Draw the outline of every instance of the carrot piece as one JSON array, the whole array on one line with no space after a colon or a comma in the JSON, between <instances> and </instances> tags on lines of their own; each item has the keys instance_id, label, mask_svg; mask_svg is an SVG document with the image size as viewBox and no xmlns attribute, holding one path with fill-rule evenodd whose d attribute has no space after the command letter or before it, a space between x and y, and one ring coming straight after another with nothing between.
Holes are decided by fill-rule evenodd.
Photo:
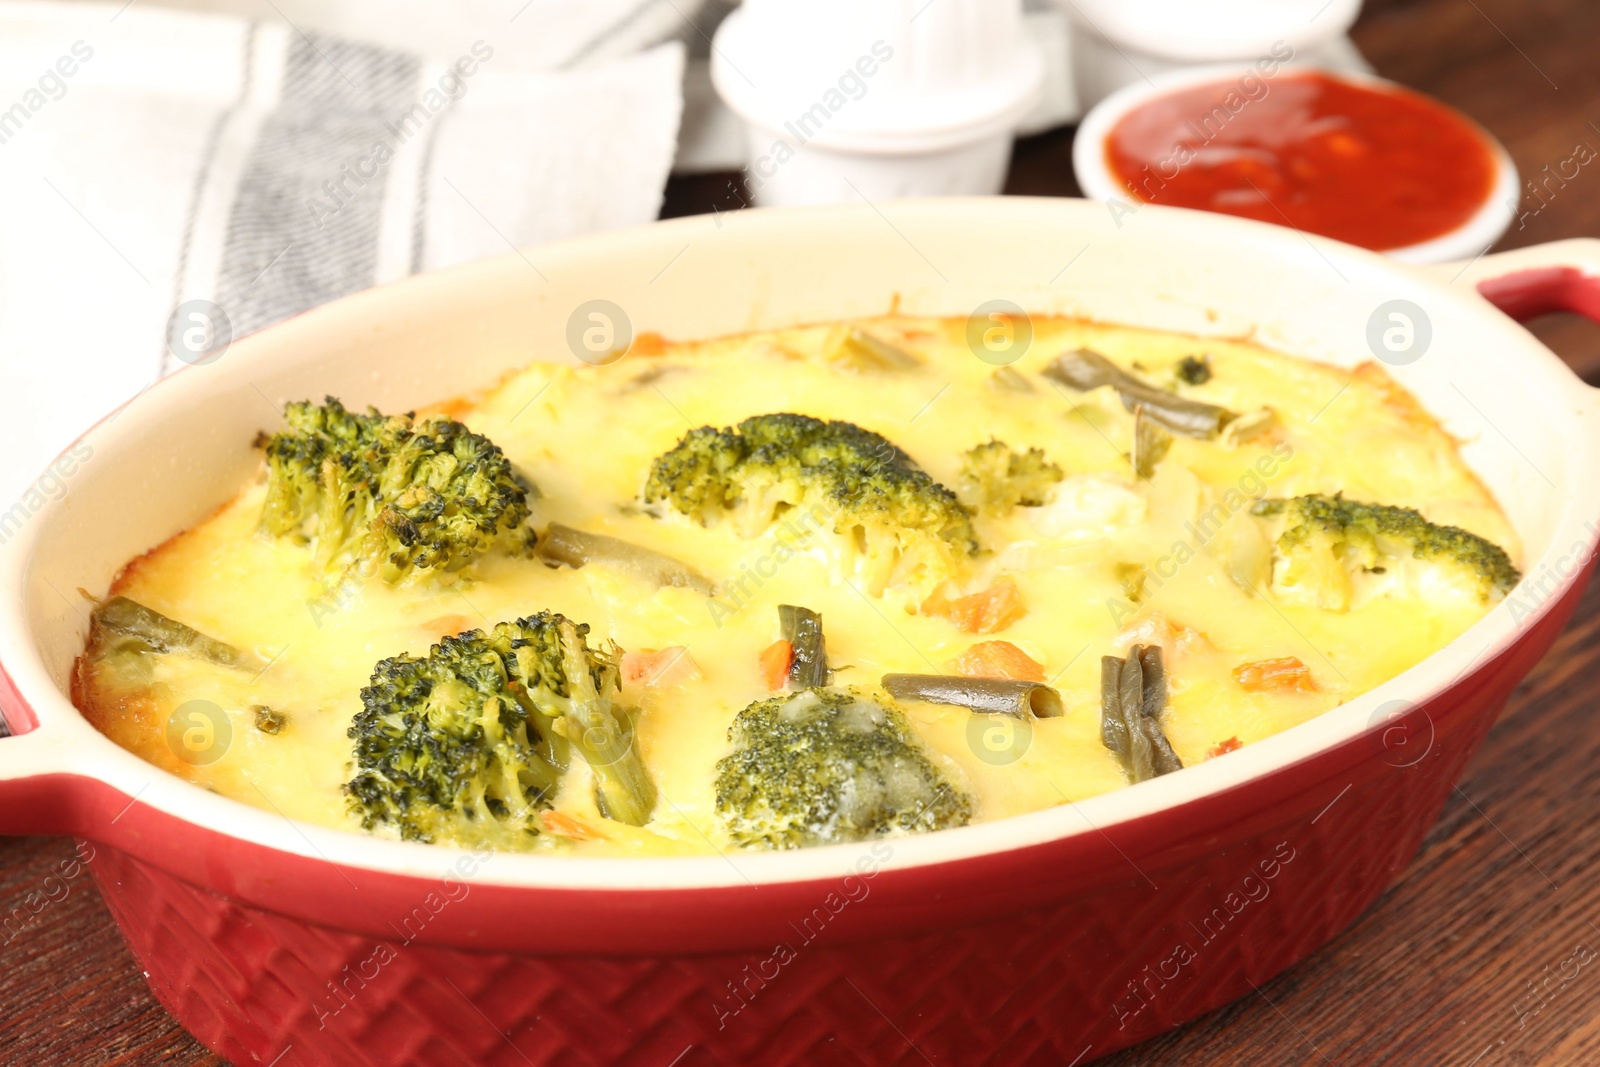
<instances>
[{"instance_id":1,"label":"carrot piece","mask_svg":"<svg viewBox=\"0 0 1600 1067\"><path fill-rule=\"evenodd\" d=\"M952 600L937 591L922 604L920 610L922 614L947 618L964 631L974 633L992 633L1005 629L1025 615L1027 610L1015 583L1008 579L1003 579L983 591Z\"/></svg>"},{"instance_id":2,"label":"carrot piece","mask_svg":"<svg viewBox=\"0 0 1600 1067\"><path fill-rule=\"evenodd\" d=\"M1296 657L1284 657L1242 664L1233 670L1233 677L1242 688L1249 692L1264 692L1278 690L1301 692L1315 692L1317 687L1308 667Z\"/></svg>"},{"instance_id":3,"label":"carrot piece","mask_svg":"<svg viewBox=\"0 0 1600 1067\"><path fill-rule=\"evenodd\" d=\"M1235 735L1211 747L1206 754L1207 759L1214 758L1242 748L1242 744Z\"/></svg>"},{"instance_id":4,"label":"carrot piece","mask_svg":"<svg viewBox=\"0 0 1600 1067\"><path fill-rule=\"evenodd\" d=\"M587 822L566 814L551 810L541 813L541 821L546 831L554 835L578 841L595 840L609 840L609 836Z\"/></svg>"},{"instance_id":5,"label":"carrot piece","mask_svg":"<svg viewBox=\"0 0 1600 1067\"><path fill-rule=\"evenodd\" d=\"M457 614L436 617L421 624L423 629L437 639L449 636L457 635L475 628L472 621L465 616Z\"/></svg>"},{"instance_id":6,"label":"carrot piece","mask_svg":"<svg viewBox=\"0 0 1600 1067\"><path fill-rule=\"evenodd\" d=\"M417 416L424 419L437 415L442 415L459 421L478 406L478 398L471 396L458 396L435 403L419 407L416 411Z\"/></svg>"},{"instance_id":7,"label":"carrot piece","mask_svg":"<svg viewBox=\"0 0 1600 1067\"><path fill-rule=\"evenodd\" d=\"M783 690L794 659L794 647L788 640L780 639L761 651L759 659L762 680L766 688L771 691Z\"/></svg>"},{"instance_id":8,"label":"carrot piece","mask_svg":"<svg viewBox=\"0 0 1600 1067\"><path fill-rule=\"evenodd\" d=\"M700 671L684 646L673 646L659 650L648 649L623 653L619 663L620 674L625 685L641 684L651 686L671 685L700 678Z\"/></svg>"},{"instance_id":9,"label":"carrot piece","mask_svg":"<svg viewBox=\"0 0 1600 1067\"><path fill-rule=\"evenodd\" d=\"M665 352L666 342L661 334L651 331L646 331L638 334L634 337L628 351L629 355L648 357L659 356Z\"/></svg>"},{"instance_id":10,"label":"carrot piece","mask_svg":"<svg viewBox=\"0 0 1600 1067\"><path fill-rule=\"evenodd\" d=\"M974 644L959 656L949 661L948 666L953 673L972 678L991 678L1023 681L1044 682L1046 678L1043 665L1034 660L1014 644L1000 639Z\"/></svg>"}]
</instances>

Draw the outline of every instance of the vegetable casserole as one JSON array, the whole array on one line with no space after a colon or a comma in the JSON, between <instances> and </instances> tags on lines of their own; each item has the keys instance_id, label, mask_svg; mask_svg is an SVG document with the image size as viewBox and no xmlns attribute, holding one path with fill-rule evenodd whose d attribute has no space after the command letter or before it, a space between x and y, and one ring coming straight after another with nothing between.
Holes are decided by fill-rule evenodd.
<instances>
[{"instance_id":1,"label":"vegetable casserole","mask_svg":"<svg viewBox=\"0 0 1600 1067\"><path fill-rule=\"evenodd\" d=\"M297 399L258 436L263 476L205 521L128 564L97 606L74 682L74 701L100 730L139 756L224 795L315 823L444 844L601 855L654 855L807 846L937 830L1074 801L1215 758L1328 710L1405 671L1471 626L1518 581L1516 535L1449 436L1376 364L1344 371L1250 345L1061 319L1033 319L1031 345L1010 363L969 342L967 320L890 317L683 344L647 335L608 366L533 365L484 392L413 414L381 414Z\"/></svg>"}]
</instances>

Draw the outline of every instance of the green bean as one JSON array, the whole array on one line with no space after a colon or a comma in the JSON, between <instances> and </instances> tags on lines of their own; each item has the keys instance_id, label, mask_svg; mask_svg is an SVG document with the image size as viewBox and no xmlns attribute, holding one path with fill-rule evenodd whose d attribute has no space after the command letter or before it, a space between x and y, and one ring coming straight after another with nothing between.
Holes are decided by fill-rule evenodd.
<instances>
[{"instance_id":1,"label":"green bean","mask_svg":"<svg viewBox=\"0 0 1600 1067\"><path fill-rule=\"evenodd\" d=\"M124 639L136 641L159 653L182 652L222 665L241 669L260 670L265 666L256 656L213 638L126 597L113 596L98 604L91 616L92 627Z\"/></svg>"},{"instance_id":2,"label":"green bean","mask_svg":"<svg viewBox=\"0 0 1600 1067\"><path fill-rule=\"evenodd\" d=\"M546 562L580 568L590 563L610 564L660 586L687 588L708 596L713 593L713 583L699 572L678 560L619 538L587 532L552 522L537 543L534 553Z\"/></svg>"},{"instance_id":3,"label":"green bean","mask_svg":"<svg viewBox=\"0 0 1600 1067\"><path fill-rule=\"evenodd\" d=\"M1161 728L1159 718L1168 701L1167 676L1160 646L1145 646L1136 652L1143 678L1143 699L1141 704L1142 726L1151 743L1155 773L1159 775L1181 769L1182 765ZM1130 658L1135 652L1130 649Z\"/></svg>"},{"instance_id":4,"label":"green bean","mask_svg":"<svg viewBox=\"0 0 1600 1067\"><path fill-rule=\"evenodd\" d=\"M1004 391L1019 393L1030 393L1034 391L1034 387L1028 378L1012 366L1006 365L998 368L991 374L989 381L991 387Z\"/></svg>"},{"instance_id":5,"label":"green bean","mask_svg":"<svg viewBox=\"0 0 1600 1067\"><path fill-rule=\"evenodd\" d=\"M1125 407L1131 411L1144 404L1150 417L1176 433L1195 438L1213 438L1236 416L1225 408L1176 396L1155 387L1118 367L1102 355L1086 349L1061 354L1043 370L1043 374L1076 390L1087 391L1109 385L1118 392Z\"/></svg>"},{"instance_id":6,"label":"green bean","mask_svg":"<svg viewBox=\"0 0 1600 1067\"><path fill-rule=\"evenodd\" d=\"M1181 769L1182 765L1160 726L1159 717L1167 701L1166 671L1159 646L1131 646L1127 659L1108 656L1102 657L1102 711L1101 734L1103 743L1118 759L1134 783Z\"/></svg>"},{"instance_id":7,"label":"green bean","mask_svg":"<svg viewBox=\"0 0 1600 1067\"><path fill-rule=\"evenodd\" d=\"M1061 716L1064 709L1059 693L1047 685L1030 681L945 675L911 674L885 674L881 681L882 688L896 698L917 700L965 707L975 712L1006 715L1017 718Z\"/></svg>"},{"instance_id":8,"label":"green bean","mask_svg":"<svg viewBox=\"0 0 1600 1067\"><path fill-rule=\"evenodd\" d=\"M828 685L830 673L827 662L824 636L820 615L808 608L781 603L778 609L781 628L785 639L791 644L793 658L788 674L788 682L792 688L801 689Z\"/></svg>"},{"instance_id":9,"label":"green bean","mask_svg":"<svg viewBox=\"0 0 1600 1067\"><path fill-rule=\"evenodd\" d=\"M1152 477L1156 466L1171 447L1173 439L1170 433L1159 425L1141 402L1134 410L1134 439L1131 459L1137 478L1148 479Z\"/></svg>"},{"instance_id":10,"label":"green bean","mask_svg":"<svg viewBox=\"0 0 1600 1067\"><path fill-rule=\"evenodd\" d=\"M1131 758L1131 740L1127 724L1121 713L1122 706L1120 692L1122 670L1125 664L1122 659L1112 656L1103 656L1101 682L1101 734L1102 742L1126 768Z\"/></svg>"},{"instance_id":11,"label":"green bean","mask_svg":"<svg viewBox=\"0 0 1600 1067\"><path fill-rule=\"evenodd\" d=\"M257 730L274 736L282 731L287 722L287 717L282 713L277 711L266 705L254 705L252 709L254 716L254 724Z\"/></svg>"},{"instance_id":12,"label":"green bean","mask_svg":"<svg viewBox=\"0 0 1600 1067\"><path fill-rule=\"evenodd\" d=\"M838 342L833 355L838 362L858 370L907 370L920 366L920 361L905 350L890 344L857 327L851 327Z\"/></svg>"}]
</instances>

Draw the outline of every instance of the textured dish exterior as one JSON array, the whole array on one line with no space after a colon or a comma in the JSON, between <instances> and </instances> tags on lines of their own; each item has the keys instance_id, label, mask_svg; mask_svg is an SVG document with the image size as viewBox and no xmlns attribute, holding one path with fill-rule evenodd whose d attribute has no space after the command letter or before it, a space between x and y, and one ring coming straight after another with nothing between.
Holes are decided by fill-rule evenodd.
<instances>
[{"instance_id":1,"label":"textured dish exterior","mask_svg":"<svg viewBox=\"0 0 1600 1067\"><path fill-rule=\"evenodd\" d=\"M799 932L838 882L786 885L757 916L734 903L742 890L698 891L698 901L655 909L665 937L748 943L751 951L616 959L464 951L430 944L430 925L417 920L385 942L248 907L106 847L92 867L102 892L163 1005L200 1040L232 1062L333 1067L435 1067L441 1063L573 1065L755 1064L884 1067L925 1063L987 1065L1080 1063L1152 1036L1240 997L1318 949L1371 904L1410 861L1466 763L1521 677L1545 654L1575 605L1588 573L1520 642L1400 720L1386 744L1365 738L1203 802L1119 826L1102 838L1078 838L956 865L879 873L865 896ZM608 909L529 889L503 895L475 888L437 913L472 907L476 925L578 924ZM439 885L351 871L373 912L400 924ZM326 885L284 878L285 907L315 910ZM258 878L281 878L281 856L263 848L231 854L230 866L259 864ZM874 938L875 927L908 909L919 912L917 926L944 930ZM204 830L168 834L163 851L206 849ZM791 943L795 956L780 965L762 934ZM1259 865L1273 856L1282 862L1269 881ZM1180 964L1179 942L1194 952Z\"/></svg>"},{"instance_id":2,"label":"textured dish exterior","mask_svg":"<svg viewBox=\"0 0 1600 1067\"><path fill-rule=\"evenodd\" d=\"M1370 904L1409 860L1504 701L1565 624L1593 564L1595 524L1564 528L1552 602L1536 594L1531 618L1482 660L1460 647L1399 722L1353 703L1320 718L1353 730L1325 747L1286 747L1318 729L1317 721L1167 780L1009 822L1056 828L1017 847L981 849L1004 823L913 840L851 900L832 849L813 850L804 879L657 884L625 861L595 889L532 884L514 857L470 884L407 874L398 853L375 863L372 839L289 825L156 774L91 731L33 659L33 648L81 649L73 618L41 580L17 585L21 565L0 577L35 606L25 624L0 614L10 676L0 669L0 710L19 737L0 741L0 833L86 833L97 843L96 879L159 997L185 1027L236 1065L643 1064L1079 1064L1162 1031L1244 994L1316 949ZM233 366L271 392L309 380L343 390L377 378L371 351L404 348L408 368L459 346L460 334L425 324L442 307L505 308L526 286L525 268L468 267L448 284L361 295L321 311L314 342L292 323L276 329L277 362L220 363L229 394L186 372L117 425L133 444L175 454L165 483L141 484L111 458L82 477L81 498L102 509L173 496L138 522L170 531L184 501L238 485L229 452L241 413L261 403ZM1548 307L1599 307L1600 243L1572 243L1479 264L1500 277L1491 298L1517 315ZM1286 262L1321 254L1273 228L1149 209L1127 231L1216 234L1206 263L1255 247ZM39 538L40 559L5 553L72 585L104 582L69 569L87 552L125 560L115 537L149 539L136 529L81 522ZM1107 228L1084 204L939 203L938 218L972 216L992 228L1027 225L1028 242L1055 216ZM821 315L861 313L882 294L871 273L903 274L865 257L859 276L815 296ZM933 209L915 204L894 209L935 258L973 244L972 226L916 230ZM642 232L585 239L596 272L616 273L635 259ZM859 232L859 224L819 213L786 239L827 249ZM1293 290L1336 304L1341 291L1321 260L1292 275ZM1443 332L1500 329L1486 303L1435 323ZM1587 470L1551 466L1567 500L1588 501ZM1535 378L1555 361L1530 341L1504 340ZM1192 783L1198 794L1180 804L1139 808L1140 799ZM1548 405L1591 408L1576 387L1541 394ZM663 297L655 310L670 333L673 308L700 306ZM949 859L900 865L945 840ZM1275 275L1256 267L1246 292L1272 287ZM1572 260L1593 264L1589 273L1542 270ZM760 234L751 262L777 262ZM1158 272L1165 260L1138 257L1137 273ZM1338 252L1349 271L1379 262ZM648 233L655 242L678 241L671 224ZM1406 276L1382 267L1384 285L1404 288ZM509 328L475 346L508 345ZM175 405L192 391L216 402ZM807 917L823 932L807 945ZM527 322L560 321L546 309ZM456 861L440 849L437 871Z\"/></svg>"}]
</instances>

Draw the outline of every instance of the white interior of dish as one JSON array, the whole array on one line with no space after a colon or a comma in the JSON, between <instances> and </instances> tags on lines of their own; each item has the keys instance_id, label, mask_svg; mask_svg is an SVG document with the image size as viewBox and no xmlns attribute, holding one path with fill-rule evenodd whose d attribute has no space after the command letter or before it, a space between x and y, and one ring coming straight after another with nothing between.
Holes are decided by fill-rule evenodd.
<instances>
[{"instance_id":1,"label":"white interior of dish","mask_svg":"<svg viewBox=\"0 0 1600 1067\"><path fill-rule=\"evenodd\" d=\"M101 593L123 562L200 519L237 490L259 462L249 443L257 429L275 425L282 401L335 393L348 403L397 410L490 383L505 371L536 359L570 360L564 335L569 314L582 302L603 297L627 310L635 330L688 339L887 311L964 316L986 300L1003 297L1032 310L1216 336L1249 336L1283 351L1348 367L1369 359L1366 325L1376 306L1397 298L1412 301L1432 320L1432 345L1416 363L1390 368L1464 444L1465 456L1495 493L1523 536L1525 572L1537 580L1564 558L1592 548L1600 500L1594 485L1597 403L1558 359L1480 298L1470 285L1285 229L1211 215L1148 207L1117 219L1091 201L1002 199L920 201L698 217L548 246L359 294L238 342L218 362L170 377L85 435L94 455L0 552L0 659L41 720L35 735L0 741L0 777L66 771L105 781L130 797L204 827L289 852L435 878L455 860L448 851L301 825L201 790L126 753L87 726L64 694L88 621L78 587ZM895 842L891 867L939 862L1074 835L1168 807L1288 765L1369 730L1374 709L1394 698L1420 702L1514 639L1534 620L1507 602L1448 648L1389 683L1311 722L1184 772L1083 802L987 824ZM583 860L505 855L487 865L476 880L517 885L669 888L825 877L844 871L864 845L790 853L657 860ZM1565 580L1542 595L1516 594L1536 615L1555 600Z\"/></svg>"}]
</instances>

